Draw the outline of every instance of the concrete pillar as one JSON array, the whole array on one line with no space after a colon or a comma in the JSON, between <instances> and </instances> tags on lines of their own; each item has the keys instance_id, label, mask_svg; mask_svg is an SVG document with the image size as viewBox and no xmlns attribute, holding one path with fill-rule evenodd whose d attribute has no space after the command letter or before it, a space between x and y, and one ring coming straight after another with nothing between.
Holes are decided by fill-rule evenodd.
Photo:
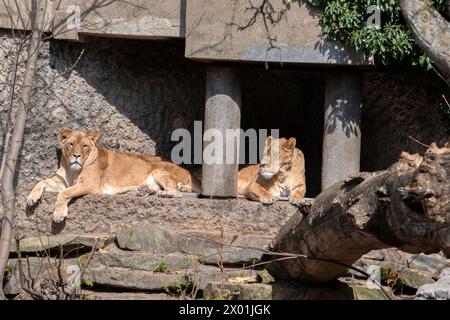
<instances>
[{"instance_id":1,"label":"concrete pillar","mask_svg":"<svg viewBox=\"0 0 450 320\"><path fill-rule=\"evenodd\" d=\"M322 170L322 191L344 178L354 173L359 172L360 168L361 132L360 128L361 118L362 97L361 90L361 76L356 72L332 72L327 75L325 98L325 111L324 124L323 147Z\"/></svg>"},{"instance_id":2,"label":"concrete pillar","mask_svg":"<svg viewBox=\"0 0 450 320\"><path fill-rule=\"evenodd\" d=\"M223 139L219 144L222 155L219 163L207 164L203 158L202 177L202 195L206 196L221 197L235 197L237 188L237 179L239 152L238 139L235 139L229 147L233 152L233 157L227 161L226 156L226 129L240 129L240 116L241 97L240 78L237 70L233 68L220 66L211 66L207 68L206 87L206 97L204 127L204 137L208 129L216 129L216 132L220 132ZM213 142L217 147L217 141L204 141L203 145L204 155L206 154L205 149Z\"/></svg>"}]
</instances>

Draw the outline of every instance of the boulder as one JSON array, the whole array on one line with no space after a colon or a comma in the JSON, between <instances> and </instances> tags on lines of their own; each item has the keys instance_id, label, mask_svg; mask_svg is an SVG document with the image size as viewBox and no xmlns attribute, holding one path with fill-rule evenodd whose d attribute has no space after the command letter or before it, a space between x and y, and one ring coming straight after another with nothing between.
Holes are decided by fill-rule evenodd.
<instances>
[{"instance_id":1,"label":"boulder","mask_svg":"<svg viewBox=\"0 0 450 320\"><path fill-rule=\"evenodd\" d=\"M236 300L240 293L240 288L239 284L227 282L222 282L219 281L215 282L209 282L203 291L203 298L206 300Z\"/></svg>"},{"instance_id":2,"label":"boulder","mask_svg":"<svg viewBox=\"0 0 450 320\"><path fill-rule=\"evenodd\" d=\"M422 286L426 284L430 284L435 282L432 278L432 274L428 272L424 271L417 270L409 268L404 268L400 273L400 279L402 283L403 284L415 289L417 289Z\"/></svg>"},{"instance_id":3,"label":"boulder","mask_svg":"<svg viewBox=\"0 0 450 320\"><path fill-rule=\"evenodd\" d=\"M433 254L427 255L423 254L419 254L409 263L409 267L414 269L423 270L430 272L436 280L439 276L439 275L445 268L450 267L450 260L446 259L443 255L439 254Z\"/></svg>"},{"instance_id":4,"label":"boulder","mask_svg":"<svg viewBox=\"0 0 450 320\"><path fill-rule=\"evenodd\" d=\"M272 286L268 284L256 283L258 284L244 284L240 285L240 291L239 300L272 300L273 293L272 292Z\"/></svg>"},{"instance_id":5,"label":"boulder","mask_svg":"<svg viewBox=\"0 0 450 320\"><path fill-rule=\"evenodd\" d=\"M450 268L445 268L441 273L439 277L438 281L432 284L426 284L422 286L417 290L416 297L417 300L450 300Z\"/></svg>"},{"instance_id":6,"label":"boulder","mask_svg":"<svg viewBox=\"0 0 450 320\"><path fill-rule=\"evenodd\" d=\"M209 266L199 265L198 267L190 270L189 271L191 281L195 284L198 289L203 290L207 287L208 283L215 282L231 282L239 283L239 281L234 281L234 279L239 278L247 278L252 277L256 279L256 271L248 269L242 269L224 268L222 274L220 268Z\"/></svg>"}]
</instances>

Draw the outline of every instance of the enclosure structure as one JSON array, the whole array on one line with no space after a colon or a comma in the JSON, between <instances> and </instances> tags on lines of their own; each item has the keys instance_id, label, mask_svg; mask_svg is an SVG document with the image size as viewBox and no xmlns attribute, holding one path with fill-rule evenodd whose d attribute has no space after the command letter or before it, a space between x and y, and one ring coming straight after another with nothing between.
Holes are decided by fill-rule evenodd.
<instances>
[{"instance_id":1,"label":"enclosure structure","mask_svg":"<svg viewBox=\"0 0 450 320\"><path fill-rule=\"evenodd\" d=\"M47 1L46 39L40 51L33 105L26 124L25 139L18 165L16 234L25 236L20 242L22 252L30 254L31 274L43 264L35 254L62 245L69 252L76 244L84 247L75 260L82 260L91 248L99 248L83 279L96 284L96 294L112 298L159 298L174 282L183 284L185 271L204 295L213 298L217 281L254 276L256 271L241 268L259 261L274 237L289 220L309 222L312 207L318 200L305 199L298 207L282 201L270 206L241 199L200 199L188 197L169 199L140 195L87 196L77 199L70 205L68 217L62 224L52 224L51 215L54 209L55 195L46 194L34 210L26 211L25 198L35 183L53 174L58 164L56 130L61 127L95 129L102 132L101 144L111 149L142 154L157 154L169 159L173 144L170 135L175 129L186 128L195 133L194 120L203 120L204 127L222 131L232 128L279 128L281 136L295 136L306 157L307 197L314 197L336 181L360 169L360 153L362 170L380 170L397 161L400 151L424 153L422 147L408 138L410 134L424 143L438 142L444 129L436 113L422 111L436 100L436 93L416 77L372 73L372 61L338 44L321 39L317 10L299 0L286 11L281 0L189 1L123 1L105 0L75 1ZM366 288L366 283L358 279L351 287L346 278L338 287L309 287L283 284L276 281L274 285L250 284L271 289L263 298L354 298L352 287L385 299L383 292ZM25 29L30 1L7 0L0 4L0 61L10 61L15 49L10 28ZM207 165L203 165L203 195L220 198L234 198L238 165ZM422 256L402 274L412 274L414 288L437 277L441 269L450 264L444 256ZM356 264L398 263L395 252L371 252ZM15 271L7 280L7 290L11 296L20 292L20 276ZM0 81L8 82L8 66L0 70ZM14 254L18 251L12 244L11 264L17 263ZM0 105L0 120L5 121L4 105ZM68 257L63 264L73 266L75 258ZM225 276L217 266L220 258L225 268ZM161 261L166 261L168 270L161 272ZM222 258L218 256L222 246L227 250ZM241 298L250 297L245 295L245 283L241 289ZM421 262L428 260L425 275ZM4 2L10 5L9 11L3 7ZM361 111L362 100L367 107Z\"/></svg>"},{"instance_id":2,"label":"enclosure structure","mask_svg":"<svg viewBox=\"0 0 450 320\"><path fill-rule=\"evenodd\" d=\"M206 63L204 122L205 129L214 128L224 133L226 129L237 129L241 127L241 118L248 116L242 102L243 89L241 83L243 67L252 64L263 64L275 68L306 70L313 73L318 70L326 74L323 92L324 110L316 111L324 114L323 123L321 187L326 188L346 176L359 171L361 143L361 111L362 101L360 71L372 67L371 60L340 44L322 39L318 18L319 11L301 0L287 7L281 0L253 2L246 0L240 0L231 2L206 0L133 1L63 0L47 2L45 31L60 41L74 41L89 42L94 37L112 37L148 41L185 42L185 58ZM236 196L237 172L239 166L235 165L217 164L203 165L202 191L204 195L216 197L232 197ZM29 3L10 1L14 10L7 10L0 4L0 27L26 29L21 17L28 12ZM274 104L273 110L276 114L281 107ZM305 125L300 117L297 122L299 127ZM320 188L316 186L312 195L316 194Z\"/></svg>"}]
</instances>

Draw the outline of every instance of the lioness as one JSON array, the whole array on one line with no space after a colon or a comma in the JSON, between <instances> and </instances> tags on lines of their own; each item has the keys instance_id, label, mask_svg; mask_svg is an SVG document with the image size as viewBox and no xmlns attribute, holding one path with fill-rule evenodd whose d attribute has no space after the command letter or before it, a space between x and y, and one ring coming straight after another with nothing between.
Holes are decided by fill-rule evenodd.
<instances>
[{"instance_id":1,"label":"lioness","mask_svg":"<svg viewBox=\"0 0 450 320\"><path fill-rule=\"evenodd\" d=\"M288 196L291 204L298 204L299 200L303 199L306 191L305 182L305 172L304 157L302 152L296 148L296 138L284 139L286 138L276 139L269 136L266 140L263 159L259 165L251 165L239 171L238 176L238 194L242 195L249 199L261 202L265 204L271 204L282 196Z\"/></svg>"},{"instance_id":2,"label":"lioness","mask_svg":"<svg viewBox=\"0 0 450 320\"><path fill-rule=\"evenodd\" d=\"M200 190L197 180L186 170L170 162L162 161L160 157L149 157L133 155L104 149L97 144L101 134L95 131L72 131L65 129L59 129L59 135L62 151L60 166L55 175L36 184L27 198L27 205L32 206L40 199L44 191L59 192L56 203L53 219L57 223L63 221L67 215L69 201L73 198L89 194L116 194L136 190L142 186L146 186L149 192L165 197L181 197L180 191L189 192L195 192Z\"/></svg>"}]
</instances>

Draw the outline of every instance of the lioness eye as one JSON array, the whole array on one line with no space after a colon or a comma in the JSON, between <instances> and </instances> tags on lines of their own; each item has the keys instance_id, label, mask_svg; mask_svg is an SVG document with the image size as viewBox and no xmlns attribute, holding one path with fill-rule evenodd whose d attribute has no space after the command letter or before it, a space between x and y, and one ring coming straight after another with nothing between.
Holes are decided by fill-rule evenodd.
<instances>
[{"instance_id":1,"label":"lioness eye","mask_svg":"<svg viewBox=\"0 0 450 320\"><path fill-rule=\"evenodd\" d=\"M88 148L87 144L86 146L85 144L83 147L83 150L87 150Z\"/></svg>"},{"instance_id":2,"label":"lioness eye","mask_svg":"<svg viewBox=\"0 0 450 320\"><path fill-rule=\"evenodd\" d=\"M73 144L71 143L68 145L71 149L73 146Z\"/></svg>"}]
</instances>

